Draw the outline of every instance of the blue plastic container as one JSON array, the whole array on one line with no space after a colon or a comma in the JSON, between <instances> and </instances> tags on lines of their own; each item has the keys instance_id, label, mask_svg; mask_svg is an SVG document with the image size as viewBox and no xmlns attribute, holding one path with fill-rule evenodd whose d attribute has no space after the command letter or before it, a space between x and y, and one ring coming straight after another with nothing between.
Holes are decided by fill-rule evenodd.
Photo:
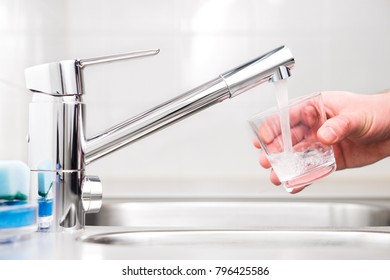
<instances>
[{"instance_id":1,"label":"blue plastic container","mask_svg":"<svg viewBox=\"0 0 390 280\"><path fill-rule=\"evenodd\" d=\"M36 230L36 219L37 215L36 206L30 204L24 201L2 201L0 204L0 243L5 243L12 242L19 239Z\"/></svg>"},{"instance_id":2,"label":"blue plastic container","mask_svg":"<svg viewBox=\"0 0 390 280\"><path fill-rule=\"evenodd\" d=\"M17 161L0 161L0 243L6 243L15 241L37 230L37 218L36 195L30 188L30 172L28 167L23 162Z\"/></svg>"}]
</instances>

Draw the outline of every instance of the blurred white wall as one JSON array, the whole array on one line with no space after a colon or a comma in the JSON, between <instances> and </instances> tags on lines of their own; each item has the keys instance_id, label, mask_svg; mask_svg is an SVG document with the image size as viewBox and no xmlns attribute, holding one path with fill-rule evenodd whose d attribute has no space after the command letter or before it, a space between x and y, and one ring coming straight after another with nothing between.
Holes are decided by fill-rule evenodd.
<instances>
[{"instance_id":1,"label":"blurred white wall","mask_svg":"<svg viewBox=\"0 0 390 280\"><path fill-rule=\"evenodd\" d=\"M31 65L66 59L83 58L150 48L161 48L161 53L155 57L90 67L85 70L87 114L87 134L91 135L199 85L236 66L281 45L287 45L292 51L297 63L289 83L290 97L321 90L346 90L364 93L373 93L389 88L390 42L390 2L386 0L325 0L321 1L299 0L193 0L189 1L171 0L86 0L82 1L70 0L53 1L45 0L0 0L0 132L0 159L27 159L27 145L25 140L27 132L29 93L25 90L23 69ZM105 195L128 195L251 196L286 195L282 189L273 187L268 180L268 171L261 169L257 162L258 152L251 145L251 137L246 120L252 114L275 104L271 85L267 84L204 111L88 166L88 173L102 177ZM302 195L390 195L389 159L365 168L340 172L307 189Z\"/></svg>"}]
</instances>

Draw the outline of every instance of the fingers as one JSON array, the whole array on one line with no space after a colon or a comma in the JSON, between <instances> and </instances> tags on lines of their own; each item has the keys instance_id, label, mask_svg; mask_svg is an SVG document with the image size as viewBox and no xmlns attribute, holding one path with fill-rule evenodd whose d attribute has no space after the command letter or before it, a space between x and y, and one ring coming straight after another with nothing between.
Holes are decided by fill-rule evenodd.
<instances>
[{"instance_id":1,"label":"fingers","mask_svg":"<svg viewBox=\"0 0 390 280\"><path fill-rule=\"evenodd\" d=\"M309 103L306 108L300 108L300 111L294 110L290 113L290 131L293 145L297 144L303 139L308 137L307 133L311 131L317 131L321 117L317 108ZM260 142L267 146L269 152L279 152L283 150L283 138L282 136L279 115L272 115L263 123L256 128L254 130L258 138L253 140L254 147L260 148Z\"/></svg>"},{"instance_id":2,"label":"fingers","mask_svg":"<svg viewBox=\"0 0 390 280\"><path fill-rule=\"evenodd\" d=\"M259 140L257 138L253 138L252 143L256 148L261 149L261 146Z\"/></svg>"},{"instance_id":3,"label":"fingers","mask_svg":"<svg viewBox=\"0 0 390 280\"><path fill-rule=\"evenodd\" d=\"M327 145L331 145L336 143L340 140L338 140L339 137L332 125L332 124L330 121L326 123L318 130L317 135L318 139L323 143Z\"/></svg>"},{"instance_id":4,"label":"fingers","mask_svg":"<svg viewBox=\"0 0 390 280\"><path fill-rule=\"evenodd\" d=\"M260 164L262 167L267 169L271 167L271 165L264 151L261 151L260 155L260 159L259 160Z\"/></svg>"},{"instance_id":5,"label":"fingers","mask_svg":"<svg viewBox=\"0 0 390 280\"><path fill-rule=\"evenodd\" d=\"M311 138L313 137L309 135L310 130L307 126L303 125L299 125L294 127L290 130L291 136L292 145L296 148L299 147L296 145L304 145L306 140ZM272 139L268 139L268 143L262 142L264 143L262 144L267 146L267 150L271 153L275 153L282 152L284 149L283 138L281 134L279 134ZM254 146L259 149L261 149L261 145L259 139L255 138L252 141ZM260 136L262 141L263 141L263 137Z\"/></svg>"},{"instance_id":6,"label":"fingers","mask_svg":"<svg viewBox=\"0 0 390 280\"><path fill-rule=\"evenodd\" d=\"M350 136L357 137L363 135L369 125L366 124L370 121L366 119L365 114L352 114L347 115L339 115L329 119L321 126L317 133L319 140L323 143L327 145L331 145L339 142Z\"/></svg>"},{"instance_id":7,"label":"fingers","mask_svg":"<svg viewBox=\"0 0 390 280\"><path fill-rule=\"evenodd\" d=\"M273 184L277 186L281 185L281 183L279 179L273 169L272 171L271 169L270 180Z\"/></svg>"}]
</instances>

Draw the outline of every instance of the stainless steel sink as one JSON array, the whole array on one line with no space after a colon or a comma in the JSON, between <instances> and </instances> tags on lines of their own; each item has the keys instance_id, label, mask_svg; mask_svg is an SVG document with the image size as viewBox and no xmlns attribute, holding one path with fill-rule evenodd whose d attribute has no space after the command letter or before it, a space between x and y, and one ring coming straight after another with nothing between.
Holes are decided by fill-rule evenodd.
<instances>
[{"instance_id":1,"label":"stainless steel sink","mask_svg":"<svg viewBox=\"0 0 390 280\"><path fill-rule=\"evenodd\" d=\"M104 257L111 259L390 259L390 211L388 202L375 200L361 202L353 200L344 201L302 200L275 201L250 199L160 199L150 200L105 200L100 213L87 216L88 231L80 237L81 241L97 246L98 252L104 252Z\"/></svg>"},{"instance_id":2,"label":"stainless steel sink","mask_svg":"<svg viewBox=\"0 0 390 280\"><path fill-rule=\"evenodd\" d=\"M160 199L158 200L105 200L100 213L87 216L87 225L110 226L119 226L165 228L220 229L297 228L313 228L346 227L351 228L373 226L390 226L390 209L374 201L370 202L342 201L268 201L244 199L238 200L210 200Z\"/></svg>"}]
</instances>

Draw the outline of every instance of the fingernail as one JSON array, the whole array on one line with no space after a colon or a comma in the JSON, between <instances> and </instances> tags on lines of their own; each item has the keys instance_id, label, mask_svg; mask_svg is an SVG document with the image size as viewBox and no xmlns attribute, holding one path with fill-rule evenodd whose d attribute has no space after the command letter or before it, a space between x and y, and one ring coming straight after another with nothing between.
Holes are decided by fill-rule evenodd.
<instances>
[{"instance_id":1,"label":"fingernail","mask_svg":"<svg viewBox=\"0 0 390 280\"><path fill-rule=\"evenodd\" d=\"M335 130L331 127L327 127L320 131L321 138L322 138L326 141L330 143L331 143L335 142L338 137Z\"/></svg>"}]
</instances>

